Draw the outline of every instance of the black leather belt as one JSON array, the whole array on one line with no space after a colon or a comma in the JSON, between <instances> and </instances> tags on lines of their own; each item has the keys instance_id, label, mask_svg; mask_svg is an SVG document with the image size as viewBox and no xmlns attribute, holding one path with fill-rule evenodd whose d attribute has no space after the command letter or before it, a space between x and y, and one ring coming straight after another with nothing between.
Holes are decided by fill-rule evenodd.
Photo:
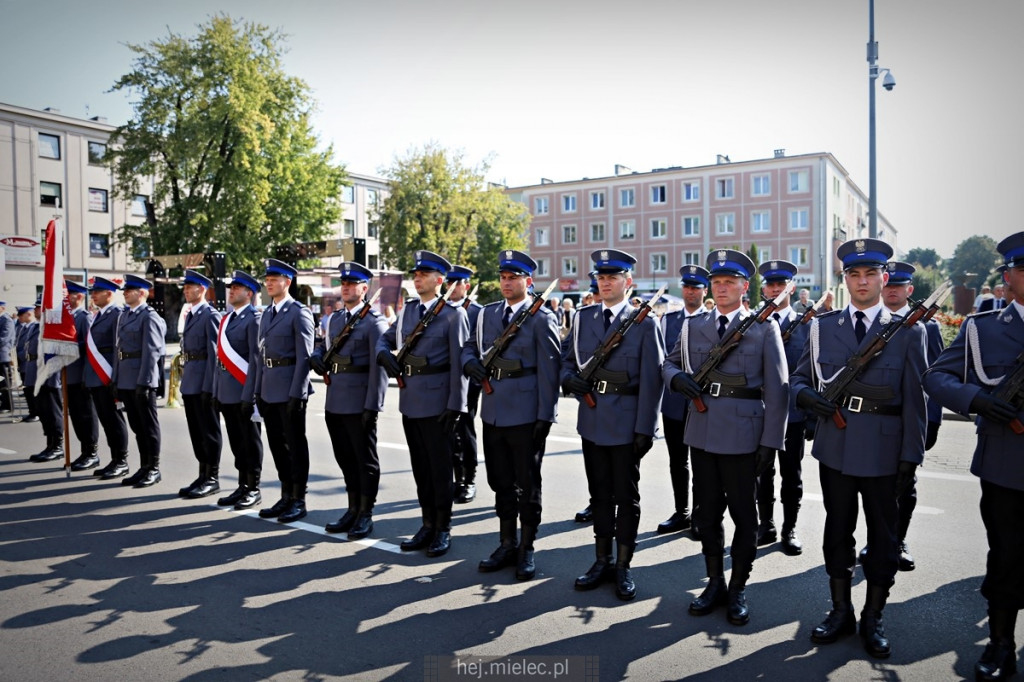
<instances>
[{"instance_id":1,"label":"black leather belt","mask_svg":"<svg viewBox=\"0 0 1024 682\"><path fill-rule=\"evenodd\" d=\"M37 355L30 354L26 356L28 362L29 361L35 361L38 359L38 355Z\"/></svg>"},{"instance_id":2,"label":"black leather belt","mask_svg":"<svg viewBox=\"0 0 1024 682\"><path fill-rule=\"evenodd\" d=\"M290 366L295 364L295 358L264 358L264 366L268 368L273 368L277 367Z\"/></svg>"},{"instance_id":3,"label":"black leather belt","mask_svg":"<svg viewBox=\"0 0 1024 682\"><path fill-rule=\"evenodd\" d=\"M639 395L639 386L628 384L618 384L603 380L595 383L594 392L604 395L608 394L629 395Z\"/></svg>"},{"instance_id":4,"label":"black leather belt","mask_svg":"<svg viewBox=\"0 0 1024 682\"><path fill-rule=\"evenodd\" d=\"M403 369L403 376L410 376L439 374L451 371L450 370L450 364L446 363L445 364L432 366L414 367L412 365L406 364Z\"/></svg>"},{"instance_id":5,"label":"black leather belt","mask_svg":"<svg viewBox=\"0 0 1024 682\"><path fill-rule=\"evenodd\" d=\"M118 351L118 359L120 360L141 358L142 356L141 351L137 352L130 352Z\"/></svg>"},{"instance_id":6,"label":"black leather belt","mask_svg":"<svg viewBox=\"0 0 1024 682\"><path fill-rule=\"evenodd\" d=\"M728 397L737 399L758 400L762 399L762 390L759 388L754 388L730 386L715 382L708 386L705 395L716 398L724 398Z\"/></svg>"},{"instance_id":7,"label":"black leather belt","mask_svg":"<svg viewBox=\"0 0 1024 682\"><path fill-rule=\"evenodd\" d=\"M109 346L105 346L103 347L97 347L97 351L101 353L107 353L111 352L115 350L114 347Z\"/></svg>"},{"instance_id":8,"label":"black leather belt","mask_svg":"<svg viewBox=\"0 0 1024 682\"><path fill-rule=\"evenodd\" d=\"M182 356L185 362L193 361L198 360L206 360L208 357L207 353L203 352L183 352Z\"/></svg>"},{"instance_id":9,"label":"black leather belt","mask_svg":"<svg viewBox=\"0 0 1024 682\"><path fill-rule=\"evenodd\" d=\"M370 372L370 365L358 365L346 364L332 363L331 367L331 373L336 374L349 373L366 374Z\"/></svg>"},{"instance_id":10,"label":"black leather belt","mask_svg":"<svg viewBox=\"0 0 1024 682\"><path fill-rule=\"evenodd\" d=\"M902 413L902 407L898 404L890 404L872 400L858 396L848 395L844 395L838 402L839 407L845 408L850 412L864 414L877 414L885 416L900 416Z\"/></svg>"},{"instance_id":11,"label":"black leather belt","mask_svg":"<svg viewBox=\"0 0 1024 682\"><path fill-rule=\"evenodd\" d=\"M510 379L533 375L537 374L537 367L529 367L513 370L507 369L503 369L496 367L492 367L492 373L491 378L500 381L506 379Z\"/></svg>"}]
</instances>

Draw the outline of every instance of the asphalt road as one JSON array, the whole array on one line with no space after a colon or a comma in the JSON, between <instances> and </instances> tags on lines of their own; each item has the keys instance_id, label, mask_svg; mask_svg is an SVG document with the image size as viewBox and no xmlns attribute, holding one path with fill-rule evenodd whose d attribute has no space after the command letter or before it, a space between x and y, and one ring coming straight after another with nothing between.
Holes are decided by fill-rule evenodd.
<instances>
[{"instance_id":1,"label":"asphalt road","mask_svg":"<svg viewBox=\"0 0 1024 682\"><path fill-rule=\"evenodd\" d=\"M631 603L619 602L610 584L588 594L573 591L573 580L593 562L592 529L571 519L588 500L572 401L563 399L544 463L545 511L537 547L537 578L517 583L512 570L482 575L475 566L497 545L497 526L482 466L477 500L455 508L452 552L438 559L397 551L397 544L418 529L418 508L397 406L397 389L391 389L379 428L382 480L373 537L354 543L322 533L323 523L336 519L346 496L322 420L323 386L318 384L307 415L312 461L307 519L290 526L215 507L214 498L184 502L175 493L196 475L182 409L161 409L164 481L142 491L26 461L44 445L39 424L0 424L0 680L436 680L451 679L676 680L944 680L968 677L987 637L984 600L978 594L987 546L978 511L979 486L967 469L973 445L973 425L947 420L920 476L919 505L908 537L918 568L898 575L884 619L895 653L884 663L866 656L856 636L819 648L808 637L830 605L820 548L823 513L815 461L805 457L805 501L797 529L806 546L802 557L787 557L775 545L760 549L748 590L752 621L742 628L728 624L723 610L699 619L687 614L687 604L704 586L704 567L698 544L685 535L657 536L653 528L672 511L666 448L660 440L643 461L641 534L633 565L639 596ZM499 678L471 665L484 657L535 665L535 675ZM269 451L265 463L264 503L276 501L279 492ZM229 491L236 485L230 452L224 452L222 486ZM866 588L858 571L853 593L859 609ZM445 667L449 656L460 656L459 675ZM139 461L133 444L130 463Z\"/></svg>"}]
</instances>

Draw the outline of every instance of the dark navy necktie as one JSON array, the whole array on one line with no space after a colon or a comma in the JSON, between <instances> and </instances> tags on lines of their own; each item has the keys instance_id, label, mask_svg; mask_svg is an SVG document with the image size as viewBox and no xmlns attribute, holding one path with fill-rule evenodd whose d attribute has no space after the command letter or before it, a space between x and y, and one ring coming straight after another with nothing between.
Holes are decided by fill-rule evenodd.
<instances>
[{"instance_id":1,"label":"dark navy necktie","mask_svg":"<svg viewBox=\"0 0 1024 682\"><path fill-rule=\"evenodd\" d=\"M857 311L854 313L857 320L854 329L858 343L862 342L866 334L866 326L864 320L866 314L861 311Z\"/></svg>"},{"instance_id":2,"label":"dark navy necktie","mask_svg":"<svg viewBox=\"0 0 1024 682\"><path fill-rule=\"evenodd\" d=\"M426 305L421 303L418 308L419 314L419 319L423 318L426 312Z\"/></svg>"},{"instance_id":3,"label":"dark navy necktie","mask_svg":"<svg viewBox=\"0 0 1024 682\"><path fill-rule=\"evenodd\" d=\"M510 306L506 306L503 316L502 320L502 324L505 328L509 325L512 315L512 309Z\"/></svg>"},{"instance_id":4,"label":"dark navy necktie","mask_svg":"<svg viewBox=\"0 0 1024 682\"><path fill-rule=\"evenodd\" d=\"M611 325L613 314L610 309L604 309L604 330L607 331Z\"/></svg>"},{"instance_id":5,"label":"dark navy necktie","mask_svg":"<svg viewBox=\"0 0 1024 682\"><path fill-rule=\"evenodd\" d=\"M719 326L718 327L717 332L720 339L724 336L725 331L728 324L728 317L724 315L720 315L718 319Z\"/></svg>"}]
</instances>

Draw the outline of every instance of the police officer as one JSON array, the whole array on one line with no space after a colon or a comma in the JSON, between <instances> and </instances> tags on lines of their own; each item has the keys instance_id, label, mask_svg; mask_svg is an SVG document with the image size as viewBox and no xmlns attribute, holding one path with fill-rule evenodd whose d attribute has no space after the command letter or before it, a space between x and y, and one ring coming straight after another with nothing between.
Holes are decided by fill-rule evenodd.
<instances>
[{"instance_id":1,"label":"police officer","mask_svg":"<svg viewBox=\"0 0 1024 682\"><path fill-rule=\"evenodd\" d=\"M590 281L588 289L592 300L586 305L601 304L601 296L596 277L597 273L593 270L587 273ZM578 523L589 523L593 521L593 513L590 503L585 508L577 512L574 516L574 521ZM564 356L566 345L566 340L569 334L566 334L562 345L562 353ZM579 309L575 314L579 315Z\"/></svg>"},{"instance_id":2,"label":"police officer","mask_svg":"<svg viewBox=\"0 0 1024 682\"><path fill-rule=\"evenodd\" d=\"M25 342L25 336L29 334L35 323L32 306L17 307L17 323L15 337L15 351L22 388L22 391L26 401L27 415L22 418L21 422L34 422L39 420L35 405L34 388L26 380L28 364L29 347ZM36 354L36 347L32 345L31 353Z\"/></svg>"},{"instance_id":3,"label":"police officer","mask_svg":"<svg viewBox=\"0 0 1024 682\"><path fill-rule=\"evenodd\" d=\"M309 376L309 358L314 346L314 324L311 311L289 295L289 288L298 272L293 266L276 259L266 259L264 283L273 302L265 310L260 321L259 340L260 357L256 368L255 391L258 409L264 420L269 445L281 484L281 499L271 507L259 510L261 518L277 518L279 522L288 523L304 518L307 512L305 501L309 470L309 453L306 432L306 406L308 397L313 391ZM247 405L244 409L247 417L251 408Z\"/></svg>"},{"instance_id":4,"label":"police officer","mask_svg":"<svg viewBox=\"0 0 1024 682\"><path fill-rule=\"evenodd\" d=\"M700 397L706 408L705 412L689 407L684 440L690 448L701 541L709 581L703 592L688 606L691 615L705 615L726 604L728 622L741 626L750 620L744 590L754 563L757 536L756 479L783 446L785 417L788 409L788 376L779 328L772 324L754 324L711 376L712 383L704 388L692 378L692 372L701 366L714 348L752 312L742 309L741 300L756 269L750 258L740 251L726 249L710 252L706 261L715 307L708 315L688 318L664 367L664 379L672 390L692 400ZM724 577L724 531L722 523L727 508L736 526L731 544L732 570L727 588Z\"/></svg>"},{"instance_id":5,"label":"police officer","mask_svg":"<svg viewBox=\"0 0 1024 682\"><path fill-rule=\"evenodd\" d=\"M615 580L617 597L629 601L636 596L636 586L630 570L640 516L639 476L641 458L652 448L662 393L660 369L665 352L659 325L650 315L631 329L589 382L578 374L626 319L636 311L625 298L626 290L634 284L630 273L637 260L632 255L618 250L606 249L591 253L603 303L579 309L563 348L561 376L563 390L581 397L590 395L596 404L593 408L581 399L576 428L581 437L594 523L596 560L589 570L574 581L576 590L590 590L609 580ZM613 564L612 551L613 538L617 544L617 555Z\"/></svg>"},{"instance_id":6,"label":"police officer","mask_svg":"<svg viewBox=\"0 0 1024 682\"><path fill-rule=\"evenodd\" d=\"M51 374L42 385L38 385L37 377L39 365L42 360L38 355L41 330L41 300L37 299L34 310L35 321L30 325L23 338L24 354L27 360L25 378L26 386L33 386L34 403L46 440L46 447L28 459L34 462L43 462L52 461L64 456L63 440L64 434L60 376L59 372Z\"/></svg>"},{"instance_id":7,"label":"police officer","mask_svg":"<svg viewBox=\"0 0 1024 682\"><path fill-rule=\"evenodd\" d=\"M846 241L837 250L851 302L845 309L818 316L811 322L810 339L791 380L798 406L818 416L812 454L819 462L819 473L826 517L822 547L834 606L824 621L814 629L811 638L814 643L831 643L856 630L851 597L851 582L856 562L854 533L857 521L858 494L865 510L869 553L863 565L868 590L859 626L865 650L873 657L887 658L892 651L883 626L882 613L897 570L898 495L912 479L924 455L926 412L921 376L926 366L925 331L921 324L898 331L835 404L820 394L860 348L865 347L894 317L880 299L887 279L886 262L892 255L892 247L876 238ZM847 427L839 428L833 416L838 407Z\"/></svg>"},{"instance_id":8,"label":"police officer","mask_svg":"<svg viewBox=\"0 0 1024 682\"><path fill-rule=\"evenodd\" d=\"M1024 346L1024 232L1018 232L1001 241L997 247L1005 261L1004 282L1015 297L1005 308L967 317L952 345L944 350L925 376L924 385L930 398L962 415L976 414L978 440L970 471L980 479L981 491L980 509L990 548L981 593L988 603L990 640L975 667L975 680L1004 680L1016 673L1016 647L1014 636L1018 611L1024 606L1024 509L1024 462L1020 455L1024 437L1018 431L1024 414L1020 392L1010 400L996 395L1000 381L1020 365ZM1017 432L1010 426L1016 419Z\"/></svg>"},{"instance_id":9,"label":"police officer","mask_svg":"<svg viewBox=\"0 0 1024 682\"><path fill-rule=\"evenodd\" d=\"M99 423L102 427L111 455L111 461L107 466L94 470L93 474L107 480L124 477L129 471L127 460L129 441L128 428L123 410L123 403L119 403L116 384L113 380L113 368L116 362L116 334L123 308L113 303L114 292L119 291L119 285L106 278L95 276L90 291L90 298L97 310L90 319L86 332L86 362L83 371L84 383L90 393Z\"/></svg>"},{"instance_id":10,"label":"police officer","mask_svg":"<svg viewBox=\"0 0 1024 682\"><path fill-rule=\"evenodd\" d=\"M692 518L690 510L690 474L689 449L684 440L685 423L689 401L680 394L672 392L666 384L662 400L662 422L665 432L665 441L669 454L670 475L676 511L668 519L657 526L657 534L663 534L685 530L692 527ZM707 313L703 303L709 284L707 269L697 265L686 265L679 269L684 305L682 309L664 314L661 319L661 328L667 350L673 348L678 340L685 319ZM695 531L695 537L699 536L699 531Z\"/></svg>"},{"instance_id":11,"label":"police officer","mask_svg":"<svg viewBox=\"0 0 1024 682\"><path fill-rule=\"evenodd\" d=\"M782 551L792 557L802 553L802 544L797 535L795 527L802 499L802 461L804 454L804 429L805 415L795 404L795 394L791 393L785 435L784 448L779 450L778 459L781 481L780 494L783 506ZM788 372L793 373L802 353L808 334L809 326L799 323L802 316L792 309L788 295L771 318L784 335L784 347ZM778 537L774 519L774 480L775 470L773 457L772 464L759 475L757 503L759 515L758 546L767 545L776 541ZM797 266L785 260L772 260L761 264L758 269L763 281L762 292L768 300L775 299L784 291L797 273Z\"/></svg>"},{"instance_id":12,"label":"police officer","mask_svg":"<svg viewBox=\"0 0 1024 682\"><path fill-rule=\"evenodd\" d=\"M235 491L217 500L218 506L231 506L239 510L249 509L261 503L260 483L263 459L263 444L261 438L261 424L252 419L252 410L255 398L256 365L259 361L258 342L261 313L252 303L260 288L259 282L247 272L236 270L228 286L227 295L228 311L219 324L217 343L217 363L214 375L213 392L215 403L223 417L225 429L238 475L238 486Z\"/></svg>"},{"instance_id":13,"label":"police officer","mask_svg":"<svg viewBox=\"0 0 1024 682\"><path fill-rule=\"evenodd\" d=\"M360 539L369 535L373 528L372 515L379 488L380 466L377 449L377 415L382 412L388 383L386 373L375 362L378 341L388 327L386 320L376 310L368 309L369 304L365 299L373 273L359 263L344 262L339 265L341 284L341 302L337 311L331 317L329 328L310 358L310 367L328 380L325 420L331 440L335 458L343 474L348 498L348 508L338 521L326 525L327 532L335 533L348 532L348 539ZM351 325L351 332L338 348L332 348L344 330Z\"/></svg>"},{"instance_id":14,"label":"police officer","mask_svg":"<svg viewBox=\"0 0 1024 682\"><path fill-rule=\"evenodd\" d=\"M217 336L222 315L207 302L206 295L212 281L200 273L186 269L183 280L183 296L191 308L187 314L180 347L183 366L180 390L183 400L190 439L198 465L198 475L196 479L178 491L179 496L191 499L198 499L220 491L219 471L222 443L220 421L213 397L213 384L217 366Z\"/></svg>"},{"instance_id":15,"label":"police officer","mask_svg":"<svg viewBox=\"0 0 1024 682\"><path fill-rule=\"evenodd\" d=\"M476 487L475 483L478 455L477 435L475 425L481 390L480 384L471 377L467 395L467 411L465 416L460 419L452 439L453 463L455 483L455 503L463 504L471 502L476 497ZM470 331L475 327L482 306L467 297L471 289L470 280L475 274L469 267L454 265L447 276L447 284L452 290L449 300L449 305L462 307L467 313Z\"/></svg>"},{"instance_id":16,"label":"police officer","mask_svg":"<svg viewBox=\"0 0 1024 682\"><path fill-rule=\"evenodd\" d=\"M80 444L81 454L71 465L71 471L82 471L99 467L99 458L97 453L99 424L92 397L84 382L84 373L87 362L87 342L90 323L90 317L84 306L85 295L88 291L88 287L73 281L65 280L70 305L72 310L79 350L79 357L66 367L65 375L67 383L68 411L70 420Z\"/></svg>"},{"instance_id":17,"label":"police officer","mask_svg":"<svg viewBox=\"0 0 1024 682\"><path fill-rule=\"evenodd\" d=\"M415 251L415 263L411 272L418 297L407 300L396 322L380 338L377 348L377 361L393 379L402 375L405 387L400 390L399 404L421 511L422 525L413 537L399 544L403 551L426 549L427 556L435 557L447 554L451 544L451 515L453 499L453 475L450 436L466 409L468 381L462 374L460 360L462 347L468 338L467 313L460 307L443 306L406 358L404 366L400 365L392 351L403 347L421 319L435 303L451 264L442 257L429 251Z\"/></svg>"},{"instance_id":18,"label":"police officer","mask_svg":"<svg viewBox=\"0 0 1024 682\"><path fill-rule=\"evenodd\" d=\"M464 372L479 383L487 380L492 391L484 395L482 412L484 451L488 482L495 494L495 510L499 520L500 544L490 557L479 562L479 571L490 572L515 565L517 580L528 580L535 576L534 543L542 512L542 486L541 467L546 438L557 415L560 362L560 340L556 317L546 305L526 317L510 343L488 369L480 360L525 308L529 311L535 300L526 295L537 265L526 253L506 249L499 256L499 277L502 299L483 308L462 352ZM517 517L521 528L521 537L517 539Z\"/></svg>"},{"instance_id":19,"label":"police officer","mask_svg":"<svg viewBox=\"0 0 1024 682\"><path fill-rule=\"evenodd\" d=\"M159 468L161 444L161 431L156 409L157 393L163 371L163 359L166 353L165 341L166 323L156 311L146 303L152 285L147 279L127 273L124 277L123 293L127 309L120 315L117 333L117 353L114 372L119 398L125 406L129 425L135 435L140 454L140 467L136 473L121 480L122 484L141 488L151 486L162 480Z\"/></svg>"}]
</instances>

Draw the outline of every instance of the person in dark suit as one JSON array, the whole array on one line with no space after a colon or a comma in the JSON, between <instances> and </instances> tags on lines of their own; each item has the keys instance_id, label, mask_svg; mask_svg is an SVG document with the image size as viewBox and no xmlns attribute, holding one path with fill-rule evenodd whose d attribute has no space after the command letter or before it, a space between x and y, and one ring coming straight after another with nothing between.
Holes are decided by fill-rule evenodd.
<instances>
[{"instance_id":1,"label":"person in dark suit","mask_svg":"<svg viewBox=\"0 0 1024 682\"><path fill-rule=\"evenodd\" d=\"M476 324L471 326L469 342L463 347L461 363L466 375L478 382L488 381L492 392L484 395L482 410L484 450L488 483L495 494L495 510L499 520L500 546L477 566L481 572L492 572L508 566L516 566L516 579L529 580L535 576L534 545L542 513L542 485L541 468L546 438L557 417L560 358L560 339L555 315L545 306L526 318L511 342L488 369L480 361L523 309L533 305L535 299L527 294L537 263L526 254L515 250L505 250L498 256L502 300L489 304L481 310ZM517 519L522 534L517 539Z\"/></svg>"},{"instance_id":2,"label":"person in dark suit","mask_svg":"<svg viewBox=\"0 0 1024 682\"><path fill-rule=\"evenodd\" d=\"M253 421L253 407L255 398L256 364L259 360L259 335L261 312L252 304L260 289L260 283L246 271L236 270L228 286L227 294L228 312L221 320L217 338L217 363L214 375L213 392L215 403L222 417L238 475L238 487L231 493L217 500L218 506L232 506L239 511L259 505L262 501L260 487L263 458L263 445L261 437L261 423Z\"/></svg>"},{"instance_id":3,"label":"person in dark suit","mask_svg":"<svg viewBox=\"0 0 1024 682\"><path fill-rule=\"evenodd\" d=\"M306 408L308 397L313 391L309 376L309 358L314 346L314 324L311 311L289 295L289 288L298 272L293 266L276 259L266 259L264 284L272 301L261 317L259 333L260 358L257 364L254 390L260 415L264 420L267 438L281 484L281 498L272 507L261 509L259 515L263 518L275 518L282 523L290 523L305 517L307 512L305 499L309 472L309 452L306 434ZM250 406L245 406L242 413L251 417Z\"/></svg>"},{"instance_id":4,"label":"person in dark suit","mask_svg":"<svg viewBox=\"0 0 1024 682\"><path fill-rule=\"evenodd\" d=\"M79 351L79 358L65 367L65 374L67 382L68 412L75 434L80 444L80 455L71 465L71 470L76 472L95 468L99 466L98 447L98 438L99 424L92 397L84 381L84 373L87 362L87 342L90 323L89 314L83 305L88 288L74 281L65 280L70 305L72 309Z\"/></svg>"},{"instance_id":5,"label":"person in dark suit","mask_svg":"<svg viewBox=\"0 0 1024 682\"><path fill-rule=\"evenodd\" d=\"M1011 678L1017 670L1017 650L1014 638L1018 613L1024 606L1024 471L1021 453L1024 437L1011 427L1016 419L1018 429L1024 417L1024 398L1019 393L1008 402L995 394L1000 381L1017 367L1024 349L1024 238L1024 232L1018 232L1001 241L996 248L1005 259L1003 277L1015 300L1005 308L967 317L955 339L925 374L924 385L930 399L962 415L976 414L977 443L970 471L980 479L981 493L980 512L987 534L989 549L981 594L987 600L990 639L975 667L975 680L1001 680Z\"/></svg>"},{"instance_id":6,"label":"person in dark suit","mask_svg":"<svg viewBox=\"0 0 1024 682\"><path fill-rule=\"evenodd\" d=\"M913 479L917 466L923 461L926 430L926 403L920 380L926 366L925 331L921 324L898 331L835 404L820 394L860 348L865 348L894 317L882 303L881 295L888 278L886 262L892 255L892 247L878 239L857 239L842 244L838 250L851 303L844 309L817 316L811 321L810 339L792 377L792 390L797 393L797 405L818 417L812 454L819 462L819 475L826 514L823 549L833 606L825 620L812 631L811 640L826 645L857 630L851 596L851 582L856 563L855 538L858 496L864 508L870 552L863 565L868 590L858 629L866 652L875 658L887 658L892 650L885 634L882 613L898 567L898 496ZM838 408L847 426L840 429L833 417Z\"/></svg>"},{"instance_id":7,"label":"person in dark suit","mask_svg":"<svg viewBox=\"0 0 1024 682\"><path fill-rule=\"evenodd\" d=\"M993 287L993 296L984 299L978 304L977 312L986 312L994 310L1000 310L1006 307L1007 302L1004 294L1005 288L1003 284L998 284Z\"/></svg>"},{"instance_id":8,"label":"person in dark suit","mask_svg":"<svg viewBox=\"0 0 1024 682\"><path fill-rule=\"evenodd\" d=\"M38 463L56 460L64 456L63 438L64 434L60 376L59 372L51 374L40 386L37 381L38 369L41 359L38 355L39 341L41 330L41 300L36 300L34 311L35 321L31 323L22 339L26 360L25 385L33 389L34 403L46 441L46 447L40 452L30 456L29 460Z\"/></svg>"},{"instance_id":9,"label":"person in dark suit","mask_svg":"<svg viewBox=\"0 0 1024 682\"><path fill-rule=\"evenodd\" d=\"M464 504L471 502L476 497L476 487L475 483L478 457L478 442L475 424L480 397L481 387L477 381L471 379L468 386L466 415L460 419L452 440L453 463L455 482L455 503ZM461 307L467 312L470 331L475 327L482 305L467 298L471 289L470 281L475 273L468 267L454 265L447 276L447 286L452 289L449 305Z\"/></svg>"},{"instance_id":10,"label":"person in dark suit","mask_svg":"<svg viewBox=\"0 0 1024 682\"><path fill-rule=\"evenodd\" d=\"M219 472L222 443L222 436L217 408L214 403L213 386L217 364L217 337L222 315L207 302L206 294L213 281L194 270L184 270L183 291L186 302L192 306L187 315L180 345L183 367L180 388L183 400L190 439L198 465L198 476L189 484L178 491L179 496L190 499L198 499L220 491Z\"/></svg>"},{"instance_id":11,"label":"person in dark suit","mask_svg":"<svg viewBox=\"0 0 1024 682\"><path fill-rule=\"evenodd\" d=\"M588 571L575 580L576 590L589 590L614 579L617 597L629 601L636 597L636 585L630 570L641 512L639 491L640 461L653 445L662 393L660 369L664 354L664 346L658 322L650 315L632 328L594 376L594 382L583 379L580 372L604 343L628 317L636 312L625 298L625 291L633 285L631 273L637 259L628 253L609 249L592 252L603 303L579 309L563 346L561 384L566 393L577 395L580 400L577 429L581 439L594 522L596 560ZM590 394L597 405L591 408L581 398ZM612 542L617 544L617 554L613 563Z\"/></svg>"},{"instance_id":12,"label":"person in dark suit","mask_svg":"<svg viewBox=\"0 0 1024 682\"><path fill-rule=\"evenodd\" d=\"M741 297L749 289L749 279L756 271L752 260L740 251L725 249L710 252L706 262L715 308L707 315L688 318L664 365L663 376L671 390L693 400L700 397L707 410L689 407L684 438L690 448L701 541L709 581L703 592L688 607L692 615L703 616L726 604L728 622L740 626L750 621L744 590L756 556L757 526L756 494L757 476L773 461L776 450L783 448L785 421L789 403L788 376L779 328L773 324L757 324L749 328L739 343L711 375L711 384L702 387L692 376L724 338L753 312L742 309ZM727 587L724 576L724 537L723 518L727 509L736 526L731 544L732 570Z\"/></svg>"},{"instance_id":13,"label":"person in dark suit","mask_svg":"<svg viewBox=\"0 0 1024 682\"><path fill-rule=\"evenodd\" d=\"M107 466L93 470L93 475L108 480L125 477L129 471L127 461L129 442L128 427L123 409L123 403L119 403L116 384L113 380L113 368L116 362L116 333L123 308L113 303L114 292L119 291L119 286L109 279L98 276L93 278L89 296L97 310L90 319L86 332L86 361L83 371L84 383L90 393L99 423L102 427L111 455L111 460Z\"/></svg>"},{"instance_id":14,"label":"person in dark suit","mask_svg":"<svg viewBox=\"0 0 1024 682\"><path fill-rule=\"evenodd\" d=\"M122 479L121 484L136 487L148 487L160 482L162 477L159 468L161 449L161 431L156 408L157 394L163 372L163 359L166 353L165 339L166 323L154 309L146 303L152 285L147 279L127 273L124 277L123 291L127 309L120 315L116 339L117 352L114 373L119 399L125 405L129 426L135 435L140 454L140 468L132 475Z\"/></svg>"},{"instance_id":15,"label":"person in dark suit","mask_svg":"<svg viewBox=\"0 0 1024 682\"><path fill-rule=\"evenodd\" d=\"M657 533L661 534L681 531L693 527L690 505L691 474L689 449L684 439L686 416L690 401L680 394L672 392L666 384L662 400L662 419L665 441L669 455L669 467L675 505L675 511L668 519L657 526ZM679 269L685 308L664 314L661 319L661 327L666 349L672 349L678 340L684 321L688 318L708 313L702 304L710 284L707 269L697 265L686 265ZM694 538L699 540L699 530L694 528Z\"/></svg>"},{"instance_id":16,"label":"person in dark suit","mask_svg":"<svg viewBox=\"0 0 1024 682\"><path fill-rule=\"evenodd\" d=\"M24 397L26 401L27 415L22 418L22 422L34 422L39 420L35 405L34 392L33 386L26 382L29 350L28 346L25 342L25 336L29 333L35 322L33 318L33 307L29 306L17 307L15 339L15 356L17 360L18 370ZM31 352L35 354L35 346Z\"/></svg>"},{"instance_id":17,"label":"person in dark suit","mask_svg":"<svg viewBox=\"0 0 1024 682\"><path fill-rule=\"evenodd\" d=\"M341 301L321 342L317 344L310 359L310 367L328 381L325 420L332 444L334 455L343 475L348 498L347 509L338 521L326 524L325 531L333 533L347 532L349 540L367 537L373 530L372 515L379 488L380 466L377 449L377 418L383 407L388 383L386 373L375 362L378 341L389 326L382 315L371 309L360 318L363 307L370 305L365 299L373 273L358 263L344 262L339 265L341 285ZM351 332L342 345L332 353L331 348L351 320L355 320Z\"/></svg>"}]
</instances>

